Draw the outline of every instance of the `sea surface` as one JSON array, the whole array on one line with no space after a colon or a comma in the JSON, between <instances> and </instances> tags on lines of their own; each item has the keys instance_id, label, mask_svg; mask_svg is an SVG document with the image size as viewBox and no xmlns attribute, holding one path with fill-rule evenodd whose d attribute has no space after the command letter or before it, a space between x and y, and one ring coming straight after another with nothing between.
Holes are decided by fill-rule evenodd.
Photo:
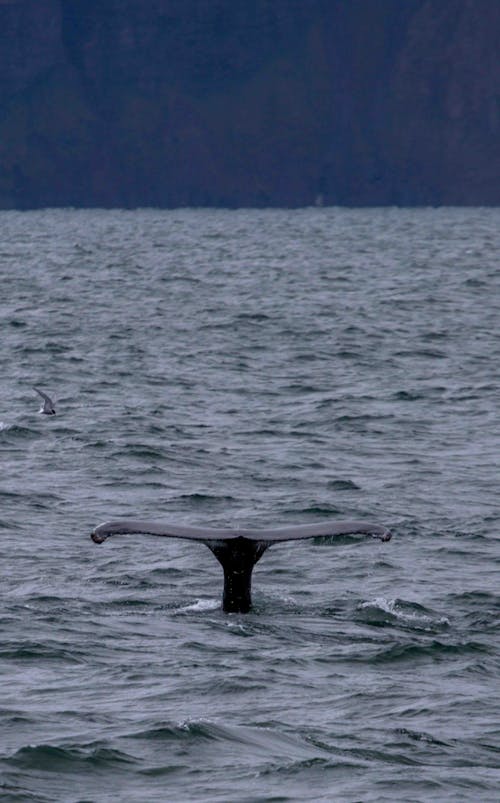
<instances>
[{"instance_id":1,"label":"sea surface","mask_svg":"<svg viewBox=\"0 0 500 803\"><path fill-rule=\"evenodd\" d=\"M500 473L500 209L321 209L286 211L152 210L120 211L54 210L0 213L0 800L4 803L93 803L375 801L498 802L500 777L499 477ZM142 535L116 536L98 547L88 536L105 519L134 516L191 525L265 527L354 518L378 521L394 531L391 543L355 536L278 544L269 549L253 571L253 610L247 615L221 612L222 569L204 544ZM55 399L57 415L42 415L34 384Z\"/></svg>"}]
</instances>

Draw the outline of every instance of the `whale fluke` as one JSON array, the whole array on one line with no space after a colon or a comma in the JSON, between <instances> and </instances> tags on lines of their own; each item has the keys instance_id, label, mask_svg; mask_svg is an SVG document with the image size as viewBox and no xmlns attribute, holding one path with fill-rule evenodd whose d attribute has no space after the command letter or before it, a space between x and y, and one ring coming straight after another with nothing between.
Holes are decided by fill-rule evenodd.
<instances>
[{"instance_id":1,"label":"whale fluke","mask_svg":"<svg viewBox=\"0 0 500 803\"><path fill-rule=\"evenodd\" d=\"M275 543L291 540L347 535L368 535L383 541L389 541L392 533L385 527L376 523L355 520L341 521L328 521L280 528L264 529L248 529L197 527L165 523L146 520L120 519L106 522L96 527L91 534L92 540L99 545L111 536L129 534L143 534L192 540L204 543L212 552L221 564L224 572L224 585L222 607L225 612L247 613L251 607L251 580L253 567L268 548Z\"/></svg>"},{"instance_id":2,"label":"whale fluke","mask_svg":"<svg viewBox=\"0 0 500 803\"><path fill-rule=\"evenodd\" d=\"M43 407L39 412L49 415L55 415L56 413L55 407L54 403L50 397L42 391L37 388L33 386L33 390L39 394L44 401Z\"/></svg>"}]
</instances>

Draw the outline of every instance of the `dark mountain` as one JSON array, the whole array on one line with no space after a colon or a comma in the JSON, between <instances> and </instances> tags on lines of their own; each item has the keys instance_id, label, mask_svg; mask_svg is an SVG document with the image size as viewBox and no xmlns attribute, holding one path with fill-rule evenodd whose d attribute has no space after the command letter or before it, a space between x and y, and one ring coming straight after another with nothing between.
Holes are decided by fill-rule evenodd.
<instances>
[{"instance_id":1,"label":"dark mountain","mask_svg":"<svg viewBox=\"0 0 500 803\"><path fill-rule=\"evenodd\" d=\"M54 206L300 206L319 202L348 205L414 204L500 204L500 1L491 0L0 0L0 208Z\"/></svg>"}]
</instances>

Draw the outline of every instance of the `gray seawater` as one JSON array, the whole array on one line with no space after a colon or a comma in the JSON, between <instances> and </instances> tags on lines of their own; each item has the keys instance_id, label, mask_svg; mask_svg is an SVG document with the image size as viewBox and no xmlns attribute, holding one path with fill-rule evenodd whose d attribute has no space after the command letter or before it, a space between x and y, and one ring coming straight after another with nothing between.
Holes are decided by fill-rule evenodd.
<instances>
[{"instance_id":1,"label":"gray seawater","mask_svg":"<svg viewBox=\"0 0 500 803\"><path fill-rule=\"evenodd\" d=\"M208 801L497 801L500 777L499 636L500 290L500 209L372 210L313 209L294 211L48 211L0 214L1 326L0 475L0 798L2 803ZM356 537L275 545L253 572L254 609L246 616L221 612L222 571L205 545L144 536L118 536L97 547L88 537L93 526L108 518L131 516L216 526L279 526L331 518L372 518L390 526L395 536L389 544ZM57 416L42 416L33 383L56 400Z\"/></svg>"}]
</instances>

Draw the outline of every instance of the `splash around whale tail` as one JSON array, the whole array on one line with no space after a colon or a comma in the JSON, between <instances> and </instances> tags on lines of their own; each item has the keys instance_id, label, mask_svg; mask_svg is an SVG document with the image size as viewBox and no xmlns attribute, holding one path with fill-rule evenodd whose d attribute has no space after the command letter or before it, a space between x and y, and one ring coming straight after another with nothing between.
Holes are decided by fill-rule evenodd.
<instances>
[{"instance_id":1,"label":"splash around whale tail","mask_svg":"<svg viewBox=\"0 0 500 803\"><path fill-rule=\"evenodd\" d=\"M391 538L391 532L380 524L355 520L343 521L330 521L272 529L242 529L195 527L144 520L123 519L109 521L99 525L91 533L92 540L99 545L113 535L142 534L187 539L204 543L212 552L222 566L224 574L224 583L222 607L225 612L247 613L251 607L251 580L254 566L271 545L284 541L358 534L370 536L388 542Z\"/></svg>"}]
</instances>

